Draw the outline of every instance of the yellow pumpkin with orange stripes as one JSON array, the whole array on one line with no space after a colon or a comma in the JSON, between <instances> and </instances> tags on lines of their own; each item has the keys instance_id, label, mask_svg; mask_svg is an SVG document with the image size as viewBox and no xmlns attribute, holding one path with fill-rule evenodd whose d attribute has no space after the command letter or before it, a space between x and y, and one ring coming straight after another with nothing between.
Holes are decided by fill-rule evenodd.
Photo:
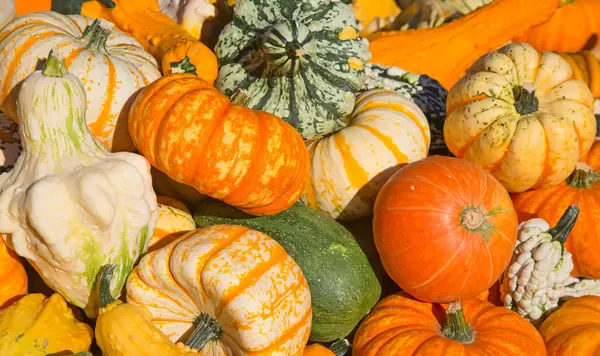
<instances>
[{"instance_id":1,"label":"yellow pumpkin with orange stripes","mask_svg":"<svg viewBox=\"0 0 600 356\"><path fill-rule=\"evenodd\" d=\"M424 114L414 102L401 94L393 91L376 89L367 92L359 96L348 126L332 135L310 143L308 148L312 163L311 178L301 198L307 205L333 218L344 220L352 220L371 215L377 193L390 176L403 165L425 158L428 152L430 141L430 132L428 122Z\"/></svg>"},{"instance_id":2,"label":"yellow pumpkin with orange stripes","mask_svg":"<svg viewBox=\"0 0 600 356\"><path fill-rule=\"evenodd\" d=\"M144 306L150 313L154 324L174 342L186 340L192 330L210 325L218 331L211 334L211 340L199 351L203 355L276 355L297 356L302 354L311 330L312 312L311 299L308 284L299 266L276 241L261 232L237 225L215 225L193 231L164 247L146 255L134 269L127 281L127 300L129 305Z\"/></svg>"},{"instance_id":3,"label":"yellow pumpkin with orange stripes","mask_svg":"<svg viewBox=\"0 0 600 356\"><path fill-rule=\"evenodd\" d=\"M54 50L66 58L68 70L82 81L87 95L86 120L92 135L108 149L114 151L128 151L134 148L127 130L127 110L132 94L161 76L155 59L141 47L137 41L128 35L115 29L113 23L100 19L96 21L88 17L62 15L55 12L40 12L21 16L3 28L0 33L0 100L2 110L15 121L19 122L16 104L17 84L34 71L40 60L45 59L50 50Z\"/></svg>"}]
</instances>

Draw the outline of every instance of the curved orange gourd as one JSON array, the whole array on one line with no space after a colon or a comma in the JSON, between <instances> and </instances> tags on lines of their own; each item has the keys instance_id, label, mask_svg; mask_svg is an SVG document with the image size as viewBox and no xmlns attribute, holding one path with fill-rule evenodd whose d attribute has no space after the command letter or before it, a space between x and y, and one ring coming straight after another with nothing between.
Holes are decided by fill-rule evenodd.
<instances>
[{"instance_id":1,"label":"curved orange gourd","mask_svg":"<svg viewBox=\"0 0 600 356\"><path fill-rule=\"evenodd\" d=\"M542 218L552 226L556 224L565 210L571 205L577 205L580 209L580 216L564 246L573 256L574 268L570 275L597 279L600 278L600 228L597 218L600 214L600 141L596 140L587 154L578 165L575 171L566 181L559 185L537 190L529 191L513 195L513 203L521 222L536 217Z\"/></svg>"},{"instance_id":2,"label":"curved orange gourd","mask_svg":"<svg viewBox=\"0 0 600 356\"><path fill-rule=\"evenodd\" d=\"M582 356L595 356L600 355L600 296L585 296L567 301L559 310L551 314L542 324L539 330L546 344L547 352L548 356L569 356L573 355Z\"/></svg>"},{"instance_id":3,"label":"curved orange gourd","mask_svg":"<svg viewBox=\"0 0 600 356\"><path fill-rule=\"evenodd\" d=\"M28 286L28 278L24 266L19 259L15 252L6 245L2 236L0 234L0 309L6 307L14 302L17 297L27 294Z\"/></svg>"},{"instance_id":4,"label":"curved orange gourd","mask_svg":"<svg viewBox=\"0 0 600 356\"><path fill-rule=\"evenodd\" d=\"M353 344L353 356L425 356L434 355L457 356L512 355L546 356L543 340L533 325L526 320L507 308L494 306L487 302L474 299L463 302L461 308L455 304L449 308L444 318L444 310L440 305L421 302L404 293L400 292L382 300L363 321L356 333Z\"/></svg>"},{"instance_id":5,"label":"curved orange gourd","mask_svg":"<svg viewBox=\"0 0 600 356\"><path fill-rule=\"evenodd\" d=\"M129 130L135 145L151 164L177 181L194 187L201 193L223 201L253 215L271 215L286 210L296 201L304 189L309 175L309 163L308 152L300 135L289 124L273 115L230 103L228 98L202 79L190 74L172 74L159 79L142 91L133 104L129 119Z\"/></svg>"},{"instance_id":6,"label":"curved orange gourd","mask_svg":"<svg viewBox=\"0 0 600 356\"><path fill-rule=\"evenodd\" d=\"M385 269L390 276L403 290L424 301L443 303L473 298L490 288L497 280L510 261L516 240L517 226L517 217L508 194L499 182L477 165L462 159L438 156L434 156L409 164L391 177L380 192L375 203L373 229L375 243Z\"/></svg>"}]
</instances>

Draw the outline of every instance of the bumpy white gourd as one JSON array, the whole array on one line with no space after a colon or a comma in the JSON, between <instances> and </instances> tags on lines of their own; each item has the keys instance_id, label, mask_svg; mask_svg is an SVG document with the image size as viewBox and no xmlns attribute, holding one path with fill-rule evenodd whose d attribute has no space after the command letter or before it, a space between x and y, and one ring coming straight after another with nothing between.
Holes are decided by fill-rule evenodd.
<instances>
[{"instance_id":1,"label":"bumpy white gourd","mask_svg":"<svg viewBox=\"0 0 600 356\"><path fill-rule=\"evenodd\" d=\"M4 27L7 23L13 20L16 16L16 9L13 0L0 0L0 28Z\"/></svg>"},{"instance_id":2,"label":"bumpy white gourd","mask_svg":"<svg viewBox=\"0 0 600 356\"><path fill-rule=\"evenodd\" d=\"M579 213L579 207L571 206L560 219L556 227L551 229L548 223L544 219L536 218L524 222L519 225L516 247L511 261L502 278L501 287L502 300L506 307L512 309L527 319L533 322L540 321L546 313L557 307L565 286L570 282L570 273L573 267L572 255L564 248L563 244L574 225Z\"/></svg>"},{"instance_id":3,"label":"bumpy white gourd","mask_svg":"<svg viewBox=\"0 0 600 356\"><path fill-rule=\"evenodd\" d=\"M159 0L160 10L164 13L180 24L183 28L196 38L200 38L202 28L206 20L213 18L217 15L217 10L213 4L217 1L215 0Z\"/></svg>"},{"instance_id":4,"label":"bumpy white gourd","mask_svg":"<svg viewBox=\"0 0 600 356\"><path fill-rule=\"evenodd\" d=\"M28 259L49 287L63 295L70 303L84 308L89 316L95 316L98 306L95 294L91 290L100 267L106 264L118 264L112 287L113 295L119 295L129 273L137 259L146 249L157 220L157 198L152 188L149 163L141 156L130 153L110 153L92 137L85 122L86 96L81 80L67 72L65 61L51 53L43 70L32 73L24 80L18 96L17 109L21 119L19 127L23 150L13 170L0 176L0 232L6 241L19 255Z\"/></svg>"}]
</instances>

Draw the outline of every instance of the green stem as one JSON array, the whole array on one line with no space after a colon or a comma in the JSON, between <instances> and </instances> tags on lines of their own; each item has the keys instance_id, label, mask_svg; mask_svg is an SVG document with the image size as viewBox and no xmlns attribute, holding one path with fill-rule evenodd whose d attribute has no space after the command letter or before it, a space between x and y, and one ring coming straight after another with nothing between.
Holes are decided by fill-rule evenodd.
<instances>
[{"instance_id":1,"label":"green stem","mask_svg":"<svg viewBox=\"0 0 600 356\"><path fill-rule=\"evenodd\" d=\"M170 65L172 73L181 73L197 75L196 67L191 63L189 57L186 56L184 59L179 62L172 62Z\"/></svg>"},{"instance_id":2,"label":"green stem","mask_svg":"<svg viewBox=\"0 0 600 356\"><path fill-rule=\"evenodd\" d=\"M515 102L515 107L517 112L522 116L526 115L531 114L537 111L539 106L539 101L535 95L535 90L529 90L525 86L518 86L513 89L513 93Z\"/></svg>"},{"instance_id":3,"label":"green stem","mask_svg":"<svg viewBox=\"0 0 600 356\"><path fill-rule=\"evenodd\" d=\"M83 33L82 41L87 41L87 48L89 49L98 51L104 53L108 53L106 47L106 43L111 32L100 25L100 20L96 19L93 23L86 28Z\"/></svg>"},{"instance_id":4,"label":"green stem","mask_svg":"<svg viewBox=\"0 0 600 356\"><path fill-rule=\"evenodd\" d=\"M46 62L42 71L42 75L47 77L51 77L60 78L65 76L68 72L67 66L65 61L63 57L55 53L51 50L49 54Z\"/></svg>"},{"instance_id":5,"label":"green stem","mask_svg":"<svg viewBox=\"0 0 600 356\"><path fill-rule=\"evenodd\" d=\"M451 302L446 311L446 322L442 328L442 334L448 338L468 345L474 341L474 336L472 328L466 321L460 301Z\"/></svg>"},{"instance_id":6,"label":"green stem","mask_svg":"<svg viewBox=\"0 0 600 356\"><path fill-rule=\"evenodd\" d=\"M235 93L230 97L231 103L244 106L248 106L251 100L250 96L243 90L241 89L237 89Z\"/></svg>"},{"instance_id":7,"label":"green stem","mask_svg":"<svg viewBox=\"0 0 600 356\"><path fill-rule=\"evenodd\" d=\"M333 352L336 356L343 356L347 354L349 349L350 349L350 344L347 340L342 338L330 345L329 350Z\"/></svg>"},{"instance_id":8,"label":"green stem","mask_svg":"<svg viewBox=\"0 0 600 356\"><path fill-rule=\"evenodd\" d=\"M595 185L600 179L600 174L584 163L578 163L576 168L570 176L566 179L566 183L570 186L574 188L582 189L586 189L591 187Z\"/></svg>"},{"instance_id":9,"label":"green stem","mask_svg":"<svg viewBox=\"0 0 600 356\"><path fill-rule=\"evenodd\" d=\"M574 2L574 0L561 0L559 4L559 8L562 7L567 6L565 5L573 4Z\"/></svg>"},{"instance_id":10,"label":"green stem","mask_svg":"<svg viewBox=\"0 0 600 356\"><path fill-rule=\"evenodd\" d=\"M568 207L568 208L559 220L557 224L547 232L553 236L553 241L558 241L564 243L569 235L575 224L578 218L580 212L580 208L576 205L572 205Z\"/></svg>"},{"instance_id":11,"label":"green stem","mask_svg":"<svg viewBox=\"0 0 600 356\"><path fill-rule=\"evenodd\" d=\"M199 351L203 349L205 345L211 341L219 340L221 333L221 328L217 321L213 318L207 314L201 313L194 322L196 328L190 337L185 344L191 348Z\"/></svg>"},{"instance_id":12,"label":"green stem","mask_svg":"<svg viewBox=\"0 0 600 356\"><path fill-rule=\"evenodd\" d=\"M99 285L100 308L104 308L116 301L112 295L110 288L110 283L116 269L116 265L113 264L109 264L102 267L101 270L101 275Z\"/></svg>"}]
</instances>

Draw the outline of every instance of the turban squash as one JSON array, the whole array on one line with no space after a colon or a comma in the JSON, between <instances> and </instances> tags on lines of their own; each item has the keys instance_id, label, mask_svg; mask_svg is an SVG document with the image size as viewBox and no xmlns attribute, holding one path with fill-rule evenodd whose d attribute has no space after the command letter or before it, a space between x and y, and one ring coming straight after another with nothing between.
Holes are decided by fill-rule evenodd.
<instances>
[{"instance_id":1,"label":"turban squash","mask_svg":"<svg viewBox=\"0 0 600 356\"><path fill-rule=\"evenodd\" d=\"M129 119L129 130L135 145L151 164L175 180L196 188L199 192L221 200L254 215L270 215L286 210L297 200L304 188L309 175L308 154L302 138L290 125L273 115L230 103L229 99L203 80L194 75L181 73L162 77L141 91L133 104Z\"/></svg>"}]
</instances>

